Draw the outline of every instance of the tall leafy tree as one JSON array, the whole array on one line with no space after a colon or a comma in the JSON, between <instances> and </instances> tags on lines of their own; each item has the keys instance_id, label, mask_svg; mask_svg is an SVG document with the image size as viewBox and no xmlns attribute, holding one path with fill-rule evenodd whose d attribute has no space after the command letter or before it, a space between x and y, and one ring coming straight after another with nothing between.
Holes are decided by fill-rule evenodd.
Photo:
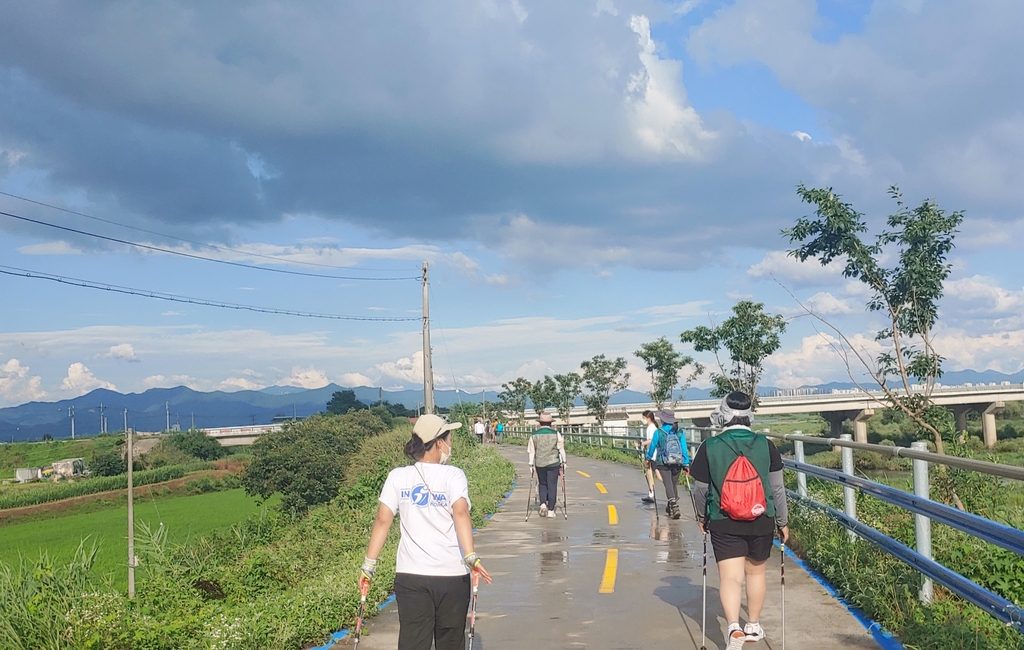
<instances>
[{"instance_id":1,"label":"tall leafy tree","mask_svg":"<svg viewBox=\"0 0 1024 650\"><path fill-rule=\"evenodd\" d=\"M499 403L502 411L507 414L510 419L514 419L521 425L525 422L525 413L527 402L532 385L530 381L521 377L510 382L502 384L502 391L498 395Z\"/></svg>"},{"instance_id":2,"label":"tall leafy tree","mask_svg":"<svg viewBox=\"0 0 1024 650\"><path fill-rule=\"evenodd\" d=\"M815 216L799 218L793 227L782 232L791 242L800 245L789 253L800 261L814 259L825 265L837 260L844 263L843 276L862 282L872 292L866 308L886 318L886 326L877 332L875 339L887 348L873 360L862 350L857 349L842 332L809 309L805 309L836 332L843 346L838 350L846 363L851 379L860 386L850 366L851 355L857 358L885 394L892 407L902 412L917 424L922 433L932 438L938 453L944 453L943 439L952 436L955 428L947 410L932 405L931 394L942 373L942 358L934 346L934 328L938 314L938 302L951 269L948 257L953 248L957 229L963 220L963 212L946 213L932 200L926 200L913 209L906 206L897 187L891 187L889 192L896 205L896 211L886 218L886 227L872 238L866 236L868 229L864 217L830 189L810 189L800 184L797 192L804 202L815 206ZM923 385L917 391L912 388L911 378ZM898 387L889 387L890 379L896 380ZM883 265L884 259L894 260L890 266Z\"/></svg>"},{"instance_id":3,"label":"tall leafy tree","mask_svg":"<svg viewBox=\"0 0 1024 650\"><path fill-rule=\"evenodd\" d=\"M553 381L555 385L554 400L554 405L558 410L560 419L566 424L571 424L571 411L575 404L575 400L581 396L582 390L582 378L578 373L554 374Z\"/></svg>"},{"instance_id":4,"label":"tall leafy tree","mask_svg":"<svg viewBox=\"0 0 1024 650\"><path fill-rule=\"evenodd\" d=\"M621 357L609 359L602 354L581 363L582 375L582 382L585 389L582 396L583 400L591 414L597 419L599 425L603 424L611 396L627 388L629 383L630 374L625 371L627 364L625 359Z\"/></svg>"},{"instance_id":5,"label":"tall leafy tree","mask_svg":"<svg viewBox=\"0 0 1024 650\"><path fill-rule=\"evenodd\" d=\"M714 352L719 371L712 373L710 378L715 385L711 395L721 397L732 391L741 391L750 395L753 400L757 399L757 388L763 369L764 361L781 346L780 338L786 327L785 319L781 316L765 313L764 304L750 301L739 301L732 309L733 314L718 326L700 326L683 332L680 337L682 342L692 344L696 352Z\"/></svg>"},{"instance_id":6,"label":"tall leafy tree","mask_svg":"<svg viewBox=\"0 0 1024 650\"><path fill-rule=\"evenodd\" d=\"M529 391L529 398L535 411L540 412L556 404L556 395L557 387L552 377L546 375L541 379L533 382Z\"/></svg>"},{"instance_id":7,"label":"tall leafy tree","mask_svg":"<svg viewBox=\"0 0 1024 650\"><path fill-rule=\"evenodd\" d=\"M353 390L344 390L340 391L335 391L327 405L327 412L336 415L342 415L352 410L359 410L368 408L365 403L358 401Z\"/></svg>"},{"instance_id":8,"label":"tall leafy tree","mask_svg":"<svg viewBox=\"0 0 1024 650\"><path fill-rule=\"evenodd\" d=\"M670 341L665 336L653 341L642 345L634 354L644 362L646 369L651 376L652 388L647 394L660 410L666 401L672 400L676 388L680 383L679 373L685 368L692 365L694 369L683 383L683 389L688 388L694 379L702 373L704 369L702 365L695 362L694 358L676 351Z\"/></svg>"}]
</instances>

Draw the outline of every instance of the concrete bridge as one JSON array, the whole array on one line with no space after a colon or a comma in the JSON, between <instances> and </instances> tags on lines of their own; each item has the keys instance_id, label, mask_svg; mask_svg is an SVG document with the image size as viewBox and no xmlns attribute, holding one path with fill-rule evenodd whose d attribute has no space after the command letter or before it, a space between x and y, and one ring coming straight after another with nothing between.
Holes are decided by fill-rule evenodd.
<instances>
[{"instance_id":1,"label":"concrete bridge","mask_svg":"<svg viewBox=\"0 0 1024 650\"><path fill-rule=\"evenodd\" d=\"M853 421L855 441L867 443L867 419L878 409L889 407L883 392L874 390L868 395L857 388L829 393L785 396L760 397L757 413L763 415L806 413L817 413L830 423L833 435L840 435L844 420ZM949 407L956 416L958 430L966 429L966 415L972 411L982 414L983 441L990 448L996 445L995 410L1004 406L1006 401L1024 401L1024 384L1012 384L1005 382L1001 384L950 386L939 386L932 392L932 400L935 404ZM677 418L689 420L696 426L710 426L709 414L720 401L716 399L676 402L674 409ZM608 419L615 421L638 421L644 410L656 410L653 403L614 405L609 407ZM585 407L575 407L571 413L571 423L576 424L597 424ZM527 421L536 422L536 413L529 409L526 414Z\"/></svg>"},{"instance_id":2,"label":"concrete bridge","mask_svg":"<svg viewBox=\"0 0 1024 650\"><path fill-rule=\"evenodd\" d=\"M208 428L204 430L207 436L215 439L223 446L245 446L252 445L259 436L267 433L280 430L284 425L280 423L264 425L252 425L229 427Z\"/></svg>"}]
</instances>

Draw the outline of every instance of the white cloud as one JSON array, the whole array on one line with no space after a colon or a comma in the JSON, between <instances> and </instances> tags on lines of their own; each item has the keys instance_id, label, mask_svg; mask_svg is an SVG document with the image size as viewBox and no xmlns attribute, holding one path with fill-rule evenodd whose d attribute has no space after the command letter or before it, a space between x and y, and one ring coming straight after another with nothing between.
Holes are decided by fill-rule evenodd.
<instances>
[{"instance_id":1,"label":"white cloud","mask_svg":"<svg viewBox=\"0 0 1024 650\"><path fill-rule=\"evenodd\" d=\"M374 386L376 382L375 382L364 374L357 372L351 372L349 373L344 373L338 377L336 383L342 386L349 387Z\"/></svg>"},{"instance_id":2,"label":"white cloud","mask_svg":"<svg viewBox=\"0 0 1024 650\"><path fill-rule=\"evenodd\" d=\"M24 255L78 255L83 254L82 250L63 240L55 240L37 244L27 245L18 247L17 251Z\"/></svg>"},{"instance_id":3,"label":"white cloud","mask_svg":"<svg viewBox=\"0 0 1024 650\"><path fill-rule=\"evenodd\" d=\"M80 362L75 362L69 366L66 377L62 380L61 390L72 393L75 396L83 395L91 391L99 388L103 388L115 391L117 390L116 386L109 382L97 378L89 368Z\"/></svg>"},{"instance_id":4,"label":"white cloud","mask_svg":"<svg viewBox=\"0 0 1024 650\"><path fill-rule=\"evenodd\" d=\"M299 367L294 367L290 375L286 378L279 382L279 385L286 386L293 386L311 389L314 388L320 388L329 384L330 382L325 372L311 365L305 368Z\"/></svg>"},{"instance_id":5,"label":"white cloud","mask_svg":"<svg viewBox=\"0 0 1024 650\"><path fill-rule=\"evenodd\" d=\"M136 354L133 346L128 343L124 343L112 346L104 356L107 358L122 360L133 362L139 362L140 360Z\"/></svg>"},{"instance_id":6,"label":"white cloud","mask_svg":"<svg viewBox=\"0 0 1024 650\"><path fill-rule=\"evenodd\" d=\"M0 365L0 400L4 404L18 404L28 401L43 399L48 394L41 388L41 377L31 375L29 366L22 364L18 359L12 358Z\"/></svg>"},{"instance_id":7,"label":"white cloud","mask_svg":"<svg viewBox=\"0 0 1024 650\"><path fill-rule=\"evenodd\" d=\"M405 357L392 361L375 364L375 368L383 379L398 383L404 386L422 384L424 368L422 351L417 351L410 357Z\"/></svg>"},{"instance_id":8,"label":"white cloud","mask_svg":"<svg viewBox=\"0 0 1024 650\"><path fill-rule=\"evenodd\" d=\"M832 294L828 292L818 292L806 300L805 304L814 312L822 316L856 313L857 309L853 306L849 300L837 298Z\"/></svg>"},{"instance_id":9,"label":"white cloud","mask_svg":"<svg viewBox=\"0 0 1024 650\"><path fill-rule=\"evenodd\" d=\"M802 142L807 142L813 140L809 133L797 130L799 131L794 131L791 135L796 138Z\"/></svg>"},{"instance_id":10,"label":"white cloud","mask_svg":"<svg viewBox=\"0 0 1024 650\"><path fill-rule=\"evenodd\" d=\"M944 285L945 295L955 303L955 309L944 310L944 315L948 310L950 316L961 318L965 315L969 316L995 318L1011 316L1018 317L1024 315L1024 289L1013 291L998 285L994 279L976 275L972 277L948 281Z\"/></svg>"},{"instance_id":11,"label":"white cloud","mask_svg":"<svg viewBox=\"0 0 1024 650\"><path fill-rule=\"evenodd\" d=\"M767 252L762 260L749 268L747 273L750 277L759 279L775 277L779 281L785 285L799 286L834 285L841 281L843 265L836 260L825 267L813 259L801 262L784 251L775 250Z\"/></svg>"},{"instance_id":12,"label":"white cloud","mask_svg":"<svg viewBox=\"0 0 1024 650\"><path fill-rule=\"evenodd\" d=\"M204 384L195 378L188 375L173 375L169 376L159 375L152 375L143 379L142 383L145 388L168 388L180 386L185 386L197 390L202 390L205 388Z\"/></svg>"},{"instance_id":13,"label":"white cloud","mask_svg":"<svg viewBox=\"0 0 1024 650\"><path fill-rule=\"evenodd\" d=\"M825 383L829 381L850 381L841 352L842 346L836 336L829 333L823 333L803 337L799 348L779 351L768 358L765 363L766 371L762 384L788 388ZM873 362L883 348L873 338L858 333L848 337L850 341L869 364ZM852 354L849 354L850 368L855 378L866 386L873 386L862 363Z\"/></svg>"},{"instance_id":14,"label":"white cloud","mask_svg":"<svg viewBox=\"0 0 1024 650\"><path fill-rule=\"evenodd\" d=\"M256 381L249 377L232 376L217 384L215 389L227 392L231 392L243 390L259 390L267 386L261 382Z\"/></svg>"}]
</instances>

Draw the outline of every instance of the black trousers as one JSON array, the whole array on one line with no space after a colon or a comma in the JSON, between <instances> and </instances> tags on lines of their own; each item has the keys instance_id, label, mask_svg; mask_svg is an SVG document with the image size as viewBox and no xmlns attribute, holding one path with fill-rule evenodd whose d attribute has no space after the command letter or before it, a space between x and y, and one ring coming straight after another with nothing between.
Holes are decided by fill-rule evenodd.
<instances>
[{"instance_id":1,"label":"black trousers","mask_svg":"<svg viewBox=\"0 0 1024 650\"><path fill-rule=\"evenodd\" d=\"M394 583L394 590L397 602L400 624L398 650L430 650L432 646L437 650L462 650L466 644L465 631L471 592L470 576L425 576L397 572Z\"/></svg>"},{"instance_id":2,"label":"black trousers","mask_svg":"<svg viewBox=\"0 0 1024 650\"><path fill-rule=\"evenodd\" d=\"M663 465L658 465L654 468L659 472L665 487L667 498L671 500L678 500L678 488L679 480L683 467L678 465L669 466Z\"/></svg>"},{"instance_id":3,"label":"black trousers","mask_svg":"<svg viewBox=\"0 0 1024 650\"><path fill-rule=\"evenodd\" d=\"M560 465L548 467L536 467L539 484L539 496L541 503L546 503L549 510L553 510L556 504L558 491L558 482Z\"/></svg>"}]
</instances>

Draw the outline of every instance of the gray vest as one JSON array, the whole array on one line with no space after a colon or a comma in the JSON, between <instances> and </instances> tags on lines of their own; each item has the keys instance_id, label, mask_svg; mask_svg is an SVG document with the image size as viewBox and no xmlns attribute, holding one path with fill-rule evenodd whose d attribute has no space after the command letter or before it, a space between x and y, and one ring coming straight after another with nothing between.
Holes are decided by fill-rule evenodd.
<instances>
[{"instance_id":1,"label":"gray vest","mask_svg":"<svg viewBox=\"0 0 1024 650\"><path fill-rule=\"evenodd\" d=\"M546 427L542 427L532 434L532 439L534 447L535 467L550 467L560 465L561 461L558 449L558 434L552 429Z\"/></svg>"}]
</instances>

